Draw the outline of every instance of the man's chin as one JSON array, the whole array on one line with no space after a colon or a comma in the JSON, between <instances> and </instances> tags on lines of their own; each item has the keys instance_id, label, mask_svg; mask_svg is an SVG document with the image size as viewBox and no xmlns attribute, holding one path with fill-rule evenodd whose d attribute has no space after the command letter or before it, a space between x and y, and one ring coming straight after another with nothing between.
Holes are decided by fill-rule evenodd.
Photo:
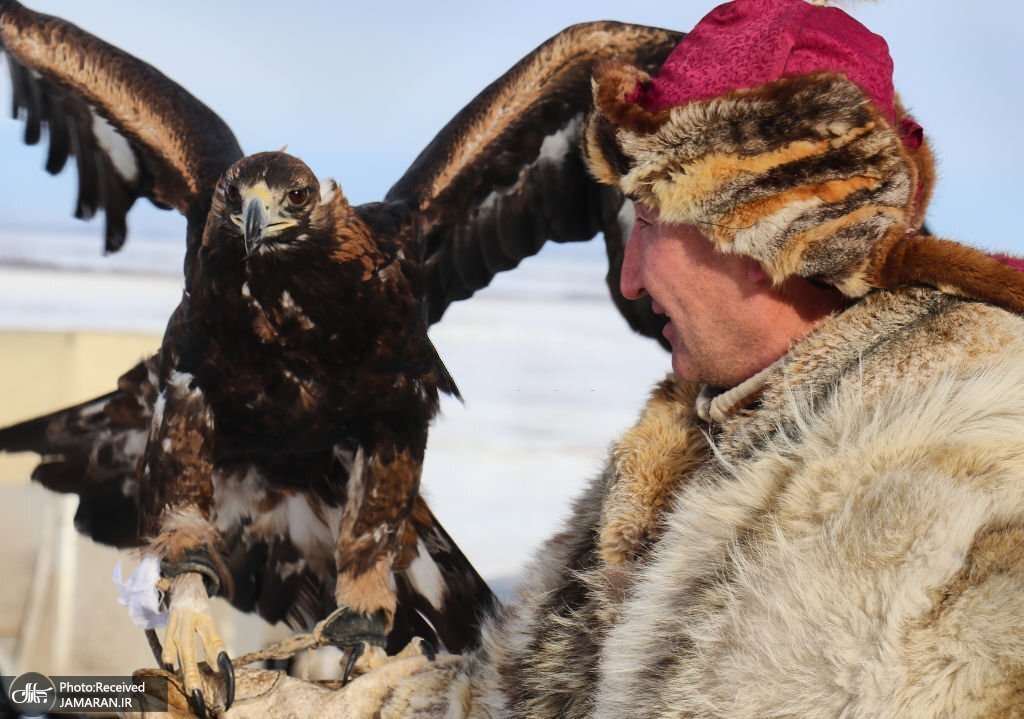
<instances>
[{"instance_id":1,"label":"man's chin","mask_svg":"<svg viewBox=\"0 0 1024 719\"><path fill-rule=\"evenodd\" d=\"M673 346L672 358L671 362L673 373L678 380L701 384L705 383L693 366L690 360L688 353Z\"/></svg>"}]
</instances>

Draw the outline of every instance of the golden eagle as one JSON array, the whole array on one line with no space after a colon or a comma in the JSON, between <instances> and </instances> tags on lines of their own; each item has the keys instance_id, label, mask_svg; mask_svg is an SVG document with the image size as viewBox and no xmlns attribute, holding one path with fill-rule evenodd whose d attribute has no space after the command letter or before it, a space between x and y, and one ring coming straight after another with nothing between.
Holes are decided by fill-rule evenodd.
<instances>
[{"instance_id":1,"label":"golden eagle","mask_svg":"<svg viewBox=\"0 0 1024 719\"><path fill-rule=\"evenodd\" d=\"M231 131L216 114L158 70L58 18L37 14L10 0L0 0L0 47L11 71L16 115L24 118L26 143L50 137L46 169L56 174L72 156L78 171L78 216L106 213L105 248L114 252L126 241L126 214L139 196L186 216L185 289L157 354L123 375L116 392L1 431L0 449L41 453L34 478L53 490L79 494L78 528L101 542L138 547L160 559L165 576L173 578L165 659L180 663L186 687L201 710L194 633L227 675L231 667L205 606L207 595L220 593L241 609L303 627L327 617L326 632L341 646L369 643L394 648L414 635L429 636L455 652L477 641L478 617L494 601L487 587L431 514L418 490L429 421L437 413L439 392L458 393L425 331L453 301L464 299L549 241L578 241L604 232L610 262L609 284L623 314L638 331L659 338L661 322L644 306L625 302L617 292L618 261L632 220L618 191L593 183L584 170L577 142L580 119L589 102L591 66L602 59L619 58L654 69L680 38L669 31L609 22L574 25L540 46L477 96L446 125L380 202L352 207L333 181L320 182L305 163L280 151L244 156Z\"/></svg>"}]
</instances>

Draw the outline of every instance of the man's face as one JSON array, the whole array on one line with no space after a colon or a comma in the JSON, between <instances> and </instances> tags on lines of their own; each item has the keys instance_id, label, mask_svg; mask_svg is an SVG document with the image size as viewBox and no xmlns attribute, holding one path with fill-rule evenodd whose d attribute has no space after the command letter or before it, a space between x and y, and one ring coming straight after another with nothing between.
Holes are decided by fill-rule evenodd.
<instances>
[{"instance_id":1,"label":"man's face","mask_svg":"<svg viewBox=\"0 0 1024 719\"><path fill-rule=\"evenodd\" d=\"M745 257L718 252L696 226L661 223L656 210L636 204L636 221L626 248L620 284L623 295L632 300L650 294L654 311L670 319L663 333L672 346L672 368L680 379L723 387L733 387L784 355L792 342L807 334L819 320L844 304L833 291L820 289L801 279L792 280L775 289L758 263Z\"/></svg>"}]
</instances>

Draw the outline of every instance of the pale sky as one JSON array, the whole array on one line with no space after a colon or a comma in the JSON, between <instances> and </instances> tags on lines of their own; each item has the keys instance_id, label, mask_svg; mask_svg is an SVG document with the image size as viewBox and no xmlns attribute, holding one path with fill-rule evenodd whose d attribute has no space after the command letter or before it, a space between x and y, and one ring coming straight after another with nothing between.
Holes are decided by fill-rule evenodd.
<instances>
[{"instance_id":1,"label":"pale sky","mask_svg":"<svg viewBox=\"0 0 1024 719\"><path fill-rule=\"evenodd\" d=\"M608 18L687 30L714 4L701 2L548 2L356 3L180 0L176 2L37 0L30 7L64 17L158 67L209 105L230 125L247 153L286 146L322 176L334 176L354 203L380 199L422 148L458 109L540 42L571 23ZM846 3L852 13L888 40L896 64L896 86L930 138L940 162L940 179L929 222L937 233L985 247L1024 253L1016 215L1024 193L1024 148L1019 138L1021 49L1024 32L1024 4L1003 0L978 3L938 0L884 0L878 3ZM86 224L71 219L74 194L72 165L56 180L41 170L46 150L21 145L22 125L9 119L9 80L0 73L0 99L6 111L0 121L0 230L41 228L85 232L100 251L101 220ZM142 201L129 217L129 228L141 233L184 237L184 220L173 213L156 211Z\"/></svg>"}]
</instances>

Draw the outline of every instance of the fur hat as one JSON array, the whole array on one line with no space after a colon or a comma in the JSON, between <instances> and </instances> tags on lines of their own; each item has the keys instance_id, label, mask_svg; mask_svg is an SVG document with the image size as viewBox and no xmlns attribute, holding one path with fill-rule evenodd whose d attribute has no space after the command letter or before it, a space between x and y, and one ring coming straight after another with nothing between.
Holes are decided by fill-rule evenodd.
<instances>
[{"instance_id":1,"label":"fur hat","mask_svg":"<svg viewBox=\"0 0 1024 719\"><path fill-rule=\"evenodd\" d=\"M776 284L794 275L826 282L852 298L874 289L921 283L995 303L1017 312L1024 312L1024 278L1004 261L951 241L925 236L920 231L934 181L933 161L922 131L895 98L887 43L837 7L825 7L802 0L733 0L714 9L678 44L655 78L626 63L607 62L594 69L594 106L585 123L583 149L590 171L600 182L619 186L630 198L657 209L663 221L697 225L720 250L758 259Z\"/></svg>"}]
</instances>

